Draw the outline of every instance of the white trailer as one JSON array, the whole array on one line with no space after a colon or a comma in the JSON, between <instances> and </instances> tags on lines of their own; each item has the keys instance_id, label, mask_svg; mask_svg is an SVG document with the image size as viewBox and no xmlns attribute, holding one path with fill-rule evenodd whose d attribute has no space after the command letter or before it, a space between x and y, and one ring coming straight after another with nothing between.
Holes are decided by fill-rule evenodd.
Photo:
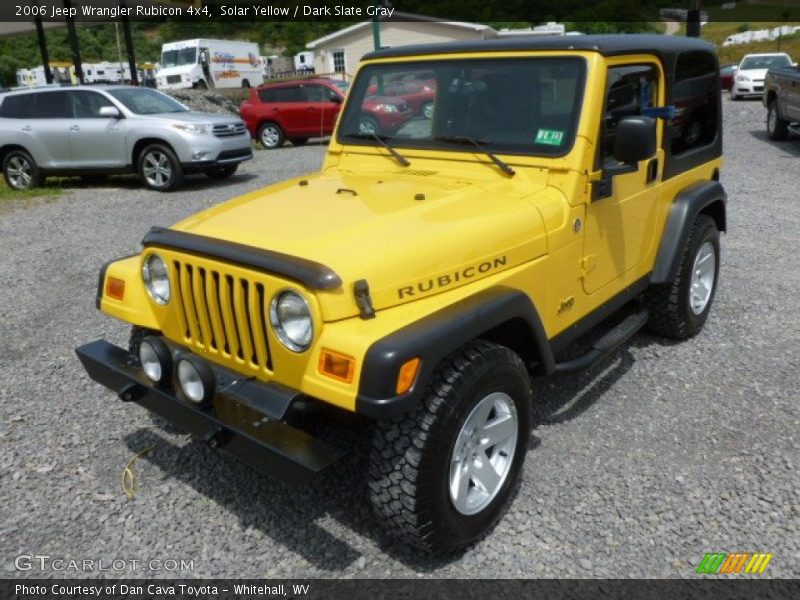
<instances>
[{"instance_id":1,"label":"white trailer","mask_svg":"<svg viewBox=\"0 0 800 600\"><path fill-rule=\"evenodd\" d=\"M159 71L157 73L157 84L160 89L207 88L232 88L256 86L263 82L262 64L258 45L254 43L234 41L199 39L191 39L163 44Z\"/></svg>"}]
</instances>

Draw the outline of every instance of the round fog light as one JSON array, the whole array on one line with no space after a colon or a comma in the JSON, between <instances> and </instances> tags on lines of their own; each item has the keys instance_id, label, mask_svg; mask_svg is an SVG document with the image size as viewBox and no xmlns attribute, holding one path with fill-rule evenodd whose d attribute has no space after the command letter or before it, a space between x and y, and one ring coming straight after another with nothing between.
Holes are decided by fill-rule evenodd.
<instances>
[{"instance_id":1,"label":"round fog light","mask_svg":"<svg viewBox=\"0 0 800 600\"><path fill-rule=\"evenodd\" d=\"M206 405L210 403L215 393L215 377L213 372L206 362L193 355L184 355L177 359L177 378L183 395L192 402L199 405Z\"/></svg>"},{"instance_id":2,"label":"round fog light","mask_svg":"<svg viewBox=\"0 0 800 600\"><path fill-rule=\"evenodd\" d=\"M172 370L172 357L169 349L165 343L159 338L150 336L145 338L140 342L139 353L139 359L142 369L147 377L156 384L161 384L165 382L169 376Z\"/></svg>"}]
</instances>

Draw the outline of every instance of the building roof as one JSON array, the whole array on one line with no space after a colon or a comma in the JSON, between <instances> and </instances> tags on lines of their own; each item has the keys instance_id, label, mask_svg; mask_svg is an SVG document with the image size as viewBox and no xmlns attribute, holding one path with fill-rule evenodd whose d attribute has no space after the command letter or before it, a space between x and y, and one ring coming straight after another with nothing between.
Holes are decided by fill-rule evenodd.
<instances>
[{"instance_id":1,"label":"building roof","mask_svg":"<svg viewBox=\"0 0 800 600\"><path fill-rule=\"evenodd\" d=\"M474 31L479 31L494 30L488 25L454 21L446 21L439 18L395 11L391 18L380 18L379 20L383 22L433 22L456 28L467 29ZM328 42L347 35L351 33L372 26L373 20L368 20L350 26L327 35L307 43L306 47L312 50Z\"/></svg>"},{"instance_id":2,"label":"building roof","mask_svg":"<svg viewBox=\"0 0 800 600\"><path fill-rule=\"evenodd\" d=\"M655 54L664 57L672 57L680 53L692 50L714 51L714 45L694 38L653 34L611 34L607 35L540 36L517 36L491 39L402 46L377 50L367 54L362 59L382 58L444 53L459 53L536 50L578 50L595 51L607 56L636 53Z\"/></svg>"}]
</instances>

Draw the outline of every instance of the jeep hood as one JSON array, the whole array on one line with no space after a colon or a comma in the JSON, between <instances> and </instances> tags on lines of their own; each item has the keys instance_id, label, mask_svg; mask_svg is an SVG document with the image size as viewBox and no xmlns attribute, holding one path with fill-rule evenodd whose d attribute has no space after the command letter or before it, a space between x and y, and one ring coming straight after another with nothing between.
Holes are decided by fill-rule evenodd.
<instances>
[{"instance_id":1,"label":"jeep hood","mask_svg":"<svg viewBox=\"0 0 800 600\"><path fill-rule=\"evenodd\" d=\"M295 256L327 266L342 278L341 288L317 292L325 320L335 320L359 314L352 292L355 281L366 279L375 310L430 296L488 277L543 255L547 249L546 234L541 214L527 196L545 187L546 175L539 182L522 173L511 179L494 174L487 181L459 179L405 169L380 175L324 173L285 182L246 195L197 214L175 225L172 229Z\"/></svg>"}]
</instances>

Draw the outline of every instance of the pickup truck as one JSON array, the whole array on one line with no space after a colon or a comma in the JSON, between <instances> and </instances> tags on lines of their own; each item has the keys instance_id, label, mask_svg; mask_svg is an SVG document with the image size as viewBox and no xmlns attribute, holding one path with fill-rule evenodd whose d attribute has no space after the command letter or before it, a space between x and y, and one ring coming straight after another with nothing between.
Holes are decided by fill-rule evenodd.
<instances>
[{"instance_id":1,"label":"pickup truck","mask_svg":"<svg viewBox=\"0 0 800 600\"><path fill-rule=\"evenodd\" d=\"M800 122L800 67L796 66L770 68L766 74L763 98L764 105L767 109L767 131L769 139L778 141L787 139L790 129L800 131L797 127Z\"/></svg>"}]
</instances>

